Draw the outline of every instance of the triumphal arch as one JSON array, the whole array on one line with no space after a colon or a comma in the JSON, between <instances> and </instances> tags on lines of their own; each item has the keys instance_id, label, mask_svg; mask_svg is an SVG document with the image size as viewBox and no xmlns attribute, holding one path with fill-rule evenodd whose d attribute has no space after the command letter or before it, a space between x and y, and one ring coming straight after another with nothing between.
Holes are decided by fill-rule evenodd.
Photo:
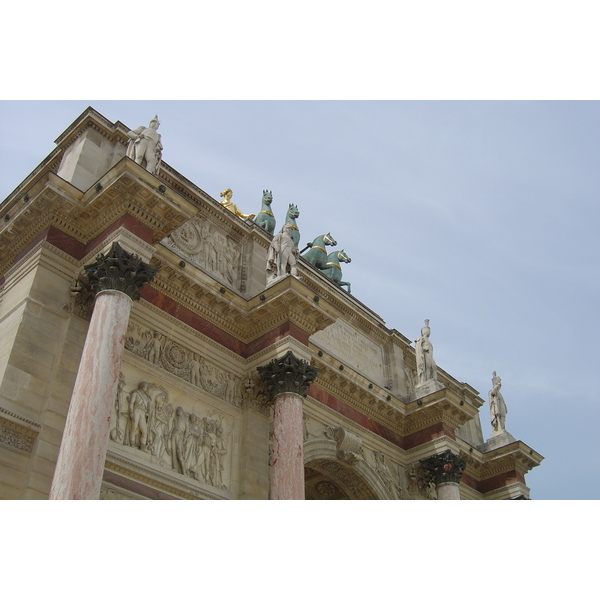
<instances>
[{"instance_id":1,"label":"triumphal arch","mask_svg":"<svg viewBox=\"0 0 600 600\"><path fill-rule=\"evenodd\" d=\"M436 364L431 338L434 321L415 324L416 342L392 328L350 293L350 258L327 231L311 242L300 243L300 208L278 202L270 190L257 191L256 206L238 206L229 187L216 200L162 160L163 141L158 116L134 129L110 121L89 107L56 139L56 147L0 206L0 499L390 499L529 499L525 476L543 457L508 432L500 378L494 373L487 403L494 433L484 441L479 414L485 402L469 384L458 381Z\"/></svg>"}]
</instances>

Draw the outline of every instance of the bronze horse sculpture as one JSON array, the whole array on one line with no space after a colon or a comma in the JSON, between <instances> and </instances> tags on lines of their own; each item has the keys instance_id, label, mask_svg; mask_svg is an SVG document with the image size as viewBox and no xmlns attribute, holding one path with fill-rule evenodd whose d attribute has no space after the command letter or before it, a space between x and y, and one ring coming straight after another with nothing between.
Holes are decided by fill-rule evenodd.
<instances>
[{"instance_id":1,"label":"bronze horse sculpture","mask_svg":"<svg viewBox=\"0 0 600 600\"><path fill-rule=\"evenodd\" d=\"M339 262L351 263L351 259L345 254L344 249L340 251L334 251L327 256L326 267L321 269L322 273L329 278L340 287L346 285L348 293L351 293L351 287L349 282L343 281L341 280L342 274L342 270Z\"/></svg>"},{"instance_id":2,"label":"bronze horse sculpture","mask_svg":"<svg viewBox=\"0 0 600 600\"><path fill-rule=\"evenodd\" d=\"M327 253L326 246L336 246L337 242L333 238L330 233L319 235L311 244L307 244L307 248L311 248L304 254L301 253L305 260L317 268L322 269L326 267L327 259Z\"/></svg>"},{"instance_id":3,"label":"bronze horse sculpture","mask_svg":"<svg viewBox=\"0 0 600 600\"><path fill-rule=\"evenodd\" d=\"M262 203L261 209L254 219L254 222L259 226L272 235L275 229L276 221L274 215L271 210L271 204L273 199L272 192L267 190L263 190Z\"/></svg>"}]
</instances>

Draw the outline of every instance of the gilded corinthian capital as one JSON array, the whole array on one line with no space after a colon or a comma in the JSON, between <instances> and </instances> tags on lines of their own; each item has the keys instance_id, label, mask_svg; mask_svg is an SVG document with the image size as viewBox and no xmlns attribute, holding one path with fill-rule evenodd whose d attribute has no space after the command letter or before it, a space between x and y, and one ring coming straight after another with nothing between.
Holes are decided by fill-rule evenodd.
<instances>
[{"instance_id":1,"label":"gilded corinthian capital","mask_svg":"<svg viewBox=\"0 0 600 600\"><path fill-rule=\"evenodd\" d=\"M128 253L115 241L106 255L101 253L97 255L95 263L85 266L85 272L89 282L91 290L96 294L101 291L110 290L115 290L125 293L133 300L139 300L140 296L138 290L146 283L152 280L158 269L143 262L139 256Z\"/></svg>"},{"instance_id":2,"label":"gilded corinthian capital","mask_svg":"<svg viewBox=\"0 0 600 600\"><path fill-rule=\"evenodd\" d=\"M466 465L466 461L453 453L449 450L428 458L420 460L421 465L425 471L427 471L436 485L449 482L459 483Z\"/></svg>"},{"instance_id":3,"label":"gilded corinthian capital","mask_svg":"<svg viewBox=\"0 0 600 600\"><path fill-rule=\"evenodd\" d=\"M258 371L271 399L282 393L293 393L305 397L307 388L316 377L318 373L318 369L309 365L307 361L299 359L289 350L282 358L275 359L266 365L257 367Z\"/></svg>"}]
</instances>

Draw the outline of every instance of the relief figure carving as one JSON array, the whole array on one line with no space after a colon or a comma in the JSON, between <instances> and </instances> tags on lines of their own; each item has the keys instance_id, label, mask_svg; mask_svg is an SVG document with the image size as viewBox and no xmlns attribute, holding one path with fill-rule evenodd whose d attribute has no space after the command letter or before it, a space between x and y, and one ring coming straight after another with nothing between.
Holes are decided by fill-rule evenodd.
<instances>
[{"instance_id":1,"label":"relief figure carving","mask_svg":"<svg viewBox=\"0 0 600 600\"><path fill-rule=\"evenodd\" d=\"M210 271L214 274L222 276L225 281L232 285L239 286L238 277L242 254L240 244L222 233L213 225L195 218L179 227L164 241L165 245L172 247L186 258L190 263Z\"/></svg>"},{"instance_id":2,"label":"relief figure carving","mask_svg":"<svg viewBox=\"0 0 600 600\"><path fill-rule=\"evenodd\" d=\"M150 454L162 466L168 466L179 473L221 489L228 489L225 483L226 459L228 452L227 441L229 436L225 431L222 417L214 418L208 416L202 417L194 413L186 413L180 405L175 410L168 397L168 393L158 385L142 380L135 389L128 393L124 391L125 381L121 374L114 407L116 416L115 426L109 435L112 441ZM168 454L167 465L163 462Z\"/></svg>"}]
</instances>

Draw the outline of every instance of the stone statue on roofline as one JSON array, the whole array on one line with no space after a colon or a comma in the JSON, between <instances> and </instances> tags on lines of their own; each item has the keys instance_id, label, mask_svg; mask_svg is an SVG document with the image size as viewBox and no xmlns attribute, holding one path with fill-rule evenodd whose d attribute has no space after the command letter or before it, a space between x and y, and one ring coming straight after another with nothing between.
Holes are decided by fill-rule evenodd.
<instances>
[{"instance_id":1,"label":"stone statue on roofline","mask_svg":"<svg viewBox=\"0 0 600 600\"><path fill-rule=\"evenodd\" d=\"M425 325L421 330L421 335L416 341L417 384L423 384L430 380L437 381L437 366L433 357L433 347L429 339L431 331L429 325L429 319L425 319Z\"/></svg>"},{"instance_id":2,"label":"stone statue on roofline","mask_svg":"<svg viewBox=\"0 0 600 600\"><path fill-rule=\"evenodd\" d=\"M161 136L157 131L160 124L157 115L150 122L148 127L141 126L126 133L130 139L127 149L126 156L130 158L140 165L144 166L143 162L145 161L145 169L154 175L158 175L163 147L161 143Z\"/></svg>"},{"instance_id":3,"label":"stone statue on roofline","mask_svg":"<svg viewBox=\"0 0 600 600\"><path fill-rule=\"evenodd\" d=\"M297 265L299 253L292 236L294 229L292 224L286 223L280 232L274 236L269 248L267 256L267 265L266 269L267 275L267 285L270 285L289 274L297 277Z\"/></svg>"},{"instance_id":4,"label":"stone statue on roofline","mask_svg":"<svg viewBox=\"0 0 600 600\"><path fill-rule=\"evenodd\" d=\"M488 396L492 429L491 437L502 434L506 431L506 423L507 407L500 390L502 384L500 378L495 371L492 374L492 389L489 391Z\"/></svg>"},{"instance_id":5,"label":"stone statue on roofline","mask_svg":"<svg viewBox=\"0 0 600 600\"><path fill-rule=\"evenodd\" d=\"M228 188L219 194L225 199L219 202L231 212L237 216L243 219L252 219L256 216L253 214L245 214L240 211L235 203L234 204L231 200L233 194L232 190Z\"/></svg>"}]
</instances>

